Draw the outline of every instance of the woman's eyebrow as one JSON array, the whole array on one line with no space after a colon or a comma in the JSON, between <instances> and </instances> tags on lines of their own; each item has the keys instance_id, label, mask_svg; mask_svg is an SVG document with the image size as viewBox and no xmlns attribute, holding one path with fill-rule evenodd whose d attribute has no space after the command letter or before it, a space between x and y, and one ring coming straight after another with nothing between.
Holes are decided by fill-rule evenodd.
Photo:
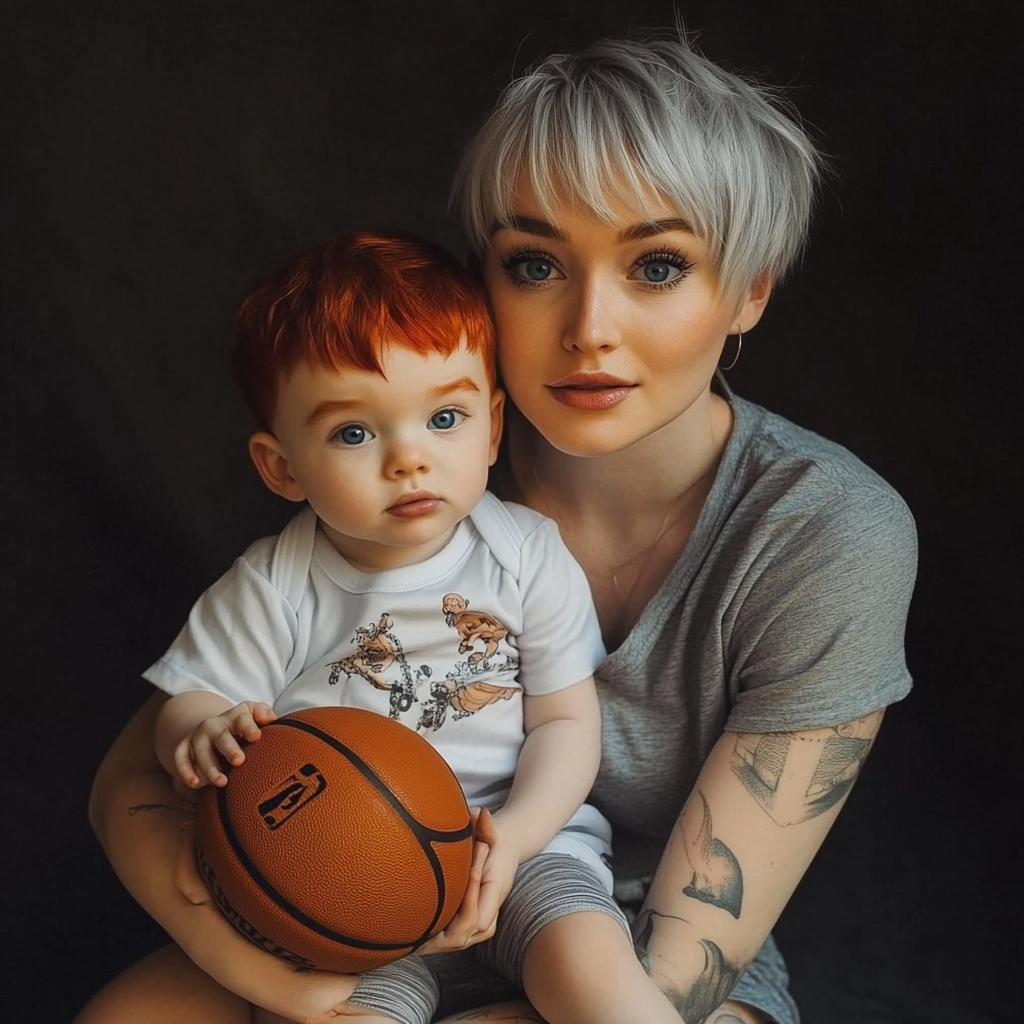
<instances>
[{"instance_id":1,"label":"woman's eyebrow","mask_svg":"<svg viewBox=\"0 0 1024 1024\"><path fill-rule=\"evenodd\" d=\"M631 225L619 232L618 241L622 243L635 241L661 234L674 231L682 231L693 234L692 225L680 218L666 218L654 221L644 221Z\"/></svg>"},{"instance_id":2,"label":"woman's eyebrow","mask_svg":"<svg viewBox=\"0 0 1024 1024\"><path fill-rule=\"evenodd\" d=\"M491 229L492 234L502 229L518 231L532 234L562 242L568 242L568 235L552 224L542 219L519 214L512 214L507 217L495 221Z\"/></svg>"}]
</instances>

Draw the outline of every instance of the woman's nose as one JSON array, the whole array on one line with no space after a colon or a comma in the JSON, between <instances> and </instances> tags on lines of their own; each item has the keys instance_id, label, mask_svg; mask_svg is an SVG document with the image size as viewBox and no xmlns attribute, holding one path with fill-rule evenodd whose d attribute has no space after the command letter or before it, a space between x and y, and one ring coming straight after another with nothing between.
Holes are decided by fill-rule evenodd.
<instances>
[{"instance_id":1,"label":"woman's nose","mask_svg":"<svg viewBox=\"0 0 1024 1024\"><path fill-rule=\"evenodd\" d=\"M591 280L581 285L570 310L570 315L563 334L562 343L567 350L589 353L618 348L622 341L620 325L613 289L607 284Z\"/></svg>"},{"instance_id":2,"label":"woman's nose","mask_svg":"<svg viewBox=\"0 0 1024 1024\"><path fill-rule=\"evenodd\" d=\"M424 446L409 438L395 438L388 447L384 469L385 475L391 479L398 479L428 472L430 467Z\"/></svg>"}]
</instances>

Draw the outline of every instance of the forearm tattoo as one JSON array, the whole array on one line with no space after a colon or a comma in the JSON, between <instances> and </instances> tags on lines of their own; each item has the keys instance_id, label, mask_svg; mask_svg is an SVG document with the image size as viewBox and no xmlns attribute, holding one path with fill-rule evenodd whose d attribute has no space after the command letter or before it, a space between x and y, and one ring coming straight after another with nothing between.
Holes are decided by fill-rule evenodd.
<instances>
[{"instance_id":1,"label":"forearm tattoo","mask_svg":"<svg viewBox=\"0 0 1024 1024\"><path fill-rule=\"evenodd\" d=\"M687 1024L701 1024L727 999L742 971L741 966L728 960L718 946L710 940L702 939L698 943L704 952L704 963L697 977L684 989L670 988L665 990L665 994Z\"/></svg>"},{"instance_id":2,"label":"forearm tattoo","mask_svg":"<svg viewBox=\"0 0 1024 1024\"><path fill-rule=\"evenodd\" d=\"M727 845L713 835L713 822L710 807L702 792L697 790L703 810L698 827L695 815L684 811L679 823L683 833L685 851L693 872L692 880L683 890L683 894L724 910L739 919L743 896L743 878L739 862Z\"/></svg>"},{"instance_id":3,"label":"forearm tattoo","mask_svg":"<svg viewBox=\"0 0 1024 1024\"><path fill-rule=\"evenodd\" d=\"M727 959L718 945L710 939L696 940L702 955L697 973L687 982L676 981L662 988L665 994L686 1024L702 1024L725 1001L743 970L743 966ZM648 973L653 974L651 967L651 942L660 921L670 918L681 921L685 919L663 914L653 909L647 909L640 915L634 927L636 932L635 947L638 958Z\"/></svg>"},{"instance_id":4,"label":"forearm tattoo","mask_svg":"<svg viewBox=\"0 0 1024 1024\"><path fill-rule=\"evenodd\" d=\"M634 940L634 949L637 957L646 972L650 975L652 971L650 959L650 946L656 924L659 919L686 920L677 916L664 914L649 908L642 911L633 924Z\"/></svg>"},{"instance_id":5,"label":"forearm tattoo","mask_svg":"<svg viewBox=\"0 0 1024 1024\"><path fill-rule=\"evenodd\" d=\"M140 812L148 812L161 810L181 814L192 814L191 809L160 803L150 803L130 806L127 813L130 817Z\"/></svg>"},{"instance_id":6,"label":"forearm tattoo","mask_svg":"<svg viewBox=\"0 0 1024 1024\"><path fill-rule=\"evenodd\" d=\"M836 806L848 794L861 770L884 713L878 712L837 726L796 733L737 734L732 760L732 770L747 791L776 823L783 826L806 821Z\"/></svg>"},{"instance_id":7,"label":"forearm tattoo","mask_svg":"<svg viewBox=\"0 0 1024 1024\"><path fill-rule=\"evenodd\" d=\"M196 808L188 804L155 804L135 804L128 808L128 817L133 818L136 814L145 813L151 813L154 811L168 811L182 818L188 818L193 817L196 813Z\"/></svg>"}]
</instances>

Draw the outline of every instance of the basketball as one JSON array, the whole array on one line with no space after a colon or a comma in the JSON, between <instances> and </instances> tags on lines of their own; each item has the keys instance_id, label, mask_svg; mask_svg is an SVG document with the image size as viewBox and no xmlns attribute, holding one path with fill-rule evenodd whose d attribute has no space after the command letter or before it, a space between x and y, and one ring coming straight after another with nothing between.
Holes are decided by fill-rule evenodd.
<instances>
[{"instance_id":1,"label":"basketball","mask_svg":"<svg viewBox=\"0 0 1024 1024\"><path fill-rule=\"evenodd\" d=\"M449 766L426 740L401 723L369 711L324 706L288 714L261 728L261 739L245 748L245 762L229 770L226 787L207 786L200 792L196 810L196 852L199 868L216 903L236 928L257 945L297 965L344 973L368 970L407 955L446 926L460 905L468 884L473 843L469 812L461 788Z\"/></svg>"}]
</instances>

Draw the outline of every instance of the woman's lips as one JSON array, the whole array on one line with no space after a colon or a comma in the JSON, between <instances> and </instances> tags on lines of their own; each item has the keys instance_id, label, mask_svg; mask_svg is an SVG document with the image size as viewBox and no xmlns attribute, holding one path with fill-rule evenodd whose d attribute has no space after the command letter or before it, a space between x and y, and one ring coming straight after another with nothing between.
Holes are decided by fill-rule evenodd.
<instances>
[{"instance_id":1,"label":"woman's lips","mask_svg":"<svg viewBox=\"0 0 1024 1024\"><path fill-rule=\"evenodd\" d=\"M403 518L413 518L429 514L437 510L442 502L440 498L428 492L414 492L400 498L386 510L391 515Z\"/></svg>"},{"instance_id":2,"label":"woman's lips","mask_svg":"<svg viewBox=\"0 0 1024 1024\"><path fill-rule=\"evenodd\" d=\"M610 374L600 373L573 373L551 382L547 386L554 399L567 407L584 410L606 410L624 401L636 387L634 383Z\"/></svg>"}]
</instances>

